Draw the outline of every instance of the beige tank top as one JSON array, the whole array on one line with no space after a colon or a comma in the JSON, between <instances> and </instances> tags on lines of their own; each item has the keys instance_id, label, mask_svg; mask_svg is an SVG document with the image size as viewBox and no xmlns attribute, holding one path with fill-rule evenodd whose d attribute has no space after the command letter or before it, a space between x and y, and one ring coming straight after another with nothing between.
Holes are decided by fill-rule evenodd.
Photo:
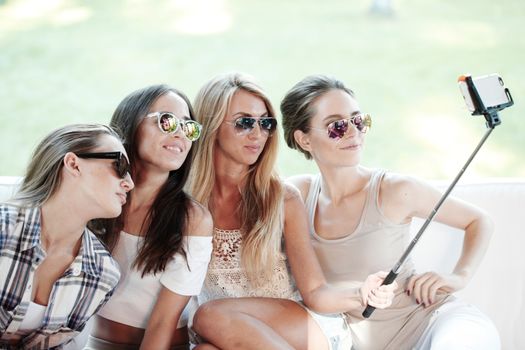
<instances>
[{"instance_id":1,"label":"beige tank top","mask_svg":"<svg viewBox=\"0 0 525 350\"><path fill-rule=\"evenodd\" d=\"M367 186L367 196L359 223L355 230L342 238L331 240L324 239L315 232L314 218L321 186L321 176L316 176L312 181L306 200L311 238L313 246L327 280L331 284L349 287L360 285L368 275L381 270L389 272L410 243L410 224L395 224L384 216L378 204L378 199L380 184L385 173L385 170L375 170ZM446 295L440 295L435 303L427 308L417 304L414 298L406 295L405 290L409 277L415 272L410 256L402 267L396 280L399 285L392 306L384 310L376 310L369 319L364 320L361 314L362 310L346 313L352 333L354 348L359 349L408 349L412 348L426 327L433 311L453 297Z\"/></svg>"}]
</instances>

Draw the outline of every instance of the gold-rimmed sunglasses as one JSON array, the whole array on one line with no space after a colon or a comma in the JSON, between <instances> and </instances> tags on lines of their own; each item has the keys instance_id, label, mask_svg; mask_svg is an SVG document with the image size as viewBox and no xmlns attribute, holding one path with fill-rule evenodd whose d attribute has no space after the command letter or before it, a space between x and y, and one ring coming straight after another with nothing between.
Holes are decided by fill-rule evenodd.
<instances>
[{"instance_id":1,"label":"gold-rimmed sunglasses","mask_svg":"<svg viewBox=\"0 0 525 350\"><path fill-rule=\"evenodd\" d=\"M183 120L178 118L173 114L169 112L154 112L146 115L146 118L150 118L157 117L157 125L161 132L168 134L172 134L177 132L181 128L185 137L192 142L198 140L201 135L202 129L202 125L196 121L192 120Z\"/></svg>"}]
</instances>

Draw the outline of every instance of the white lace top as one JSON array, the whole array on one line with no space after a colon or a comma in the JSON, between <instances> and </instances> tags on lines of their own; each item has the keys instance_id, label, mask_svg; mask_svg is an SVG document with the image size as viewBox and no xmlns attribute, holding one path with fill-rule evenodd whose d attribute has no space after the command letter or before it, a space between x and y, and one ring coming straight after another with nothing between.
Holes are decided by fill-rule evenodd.
<instances>
[{"instance_id":1,"label":"white lace top","mask_svg":"<svg viewBox=\"0 0 525 350\"><path fill-rule=\"evenodd\" d=\"M268 297L298 300L300 295L296 290L291 276L288 269L285 254L281 252L281 256L270 281L257 288L252 287L246 274L241 264L242 240L242 235L240 230L230 230L214 229L213 242L213 250L205 281L201 292L197 299L199 306L207 301L227 297Z\"/></svg>"}]
</instances>

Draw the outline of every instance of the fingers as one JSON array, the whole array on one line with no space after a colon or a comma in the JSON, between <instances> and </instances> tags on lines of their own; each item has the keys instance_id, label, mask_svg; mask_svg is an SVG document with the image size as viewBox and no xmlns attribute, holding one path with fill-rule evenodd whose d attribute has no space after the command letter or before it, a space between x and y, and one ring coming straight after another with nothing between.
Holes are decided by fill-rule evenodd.
<instances>
[{"instance_id":1,"label":"fingers","mask_svg":"<svg viewBox=\"0 0 525 350\"><path fill-rule=\"evenodd\" d=\"M398 289L399 285L398 285L397 281L394 281L394 282L388 285L381 286L381 288L391 288L392 292L394 292Z\"/></svg>"},{"instance_id":2,"label":"fingers","mask_svg":"<svg viewBox=\"0 0 525 350\"><path fill-rule=\"evenodd\" d=\"M398 283L394 281L394 282L388 285L382 285L376 288L371 289L368 295L366 300L367 304L375 307L379 309L383 309L389 307L392 303L395 296L395 291L398 287Z\"/></svg>"},{"instance_id":3,"label":"fingers","mask_svg":"<svg viewBox=\"0 0 525 350\"><path fill-rule=\"evenodd\" d=\"M446 285L444 278L440 275L434 272L429 272L419 275L412 276L409 281L407 285L406 293L413 296L418 304L423 304L424 307L431 305L435 302L436 298L436 294L438 290L442 287Z\"/></svg>"},{"instance_id":4,"label":"fingers","mask_svg":"<svg viewBox=\"0 0 525 350\"><path fill-rule=\"evenodd\" d=\"M387 286L382 286L381 288L377 288L370 291L367 301L368 305L373 306L378 309L383 309L391 306L393 300L395 296L395 288L392 288L392 284Z\"/></svg>"},{"instance_id":5,"label":"fingers","mask_svg":"<svg viewBox=\"0 0 525 350\"><path fill-rule=\"evenodd\" d=\"M360 289L361 302L363 306L367 304L368 297L370 293L372 290L380 287L382 282L386 276L383 271L381 271L374 274L369 275L364 282Z\"/></svg>"},{"instance_id":6,"label":"fingers","mask_svg":"<svg viewBox=\"0 0 525 350\"><path fill-rule=\"evenodd\" d=\"M371 289L377 288L381 286L388 273L384 271L380 271L375 273L368 276L367 277L364 283L366 285Z\"/></svg>"},{"instance_id":7,"label":"fingers","mask_svg":"<svg viewBox=\"0 0 525 350\"><path fill-rule=\"evenodd\" d=\"M437 291L446 291L453 288L453 275L441 275L434 272L427 272L420 275L415 275L410 278L407 284L406 293L414 298L418 304L422 304L425 307L432 305L436 300ZM388 274L382 271L368 276L361 289L361 297L363 303L379 308L386 308L392 304L394 293L398 286L397 282L387 285L380 285Z\"/></svg>"},{"instance_id":8,"label":"fingers","mask_svg":"<svg viewBox=\"0 0 525 350\"><path fill-rule=\"evenodd\" d=\"M391 305L395 295L395 291L398 287L398 283L395 281L388 285L381 285L388 274L386 273L388 272L380 271L368 276L363 284L360 289L361 302L364 305L368 304L377 308L385 308Z\"/></svg>"}]
</instances>

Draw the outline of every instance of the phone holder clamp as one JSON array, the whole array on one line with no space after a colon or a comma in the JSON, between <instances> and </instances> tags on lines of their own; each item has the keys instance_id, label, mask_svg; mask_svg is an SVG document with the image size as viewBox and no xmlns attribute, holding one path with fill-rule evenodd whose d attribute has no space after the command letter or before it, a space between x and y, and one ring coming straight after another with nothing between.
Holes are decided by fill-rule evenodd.
<instances>
[{"instance_id":1,"label":"phone holder clamp","mask_svg":"<svg viewBox=\"0 0 525 350\"><path fill-rule=\"evenodd\" d=\"M499 117L498 112L508 107L512 106L514 102L509 90L505 87L505 93L508 98L508 102L495 106L486 108L475 86L471 76L466 76L465 79L470 95L472 98L475 108L471 115L483 115L486 121L487 127L492 129L497 125L501 124L501 120Z\"/></svg>"}]
</instances>

